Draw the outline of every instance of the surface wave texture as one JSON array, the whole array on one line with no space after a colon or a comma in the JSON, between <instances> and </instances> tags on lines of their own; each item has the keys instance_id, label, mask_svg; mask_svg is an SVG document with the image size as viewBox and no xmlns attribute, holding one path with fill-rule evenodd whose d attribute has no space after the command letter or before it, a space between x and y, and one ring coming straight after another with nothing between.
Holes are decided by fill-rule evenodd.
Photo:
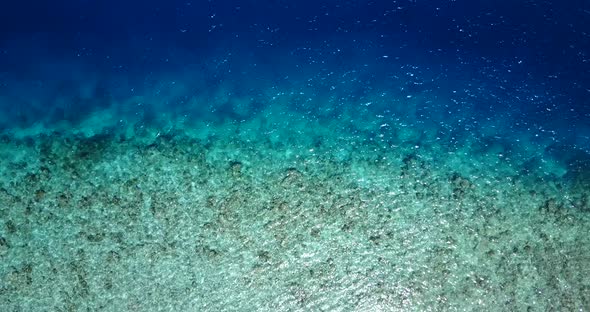
<instances>
[{"instance_id":1,"label":"surface wave texture","mask_svg":"<svg viewBox=\"0 0 590 312\"><path fill-rule=\"evenodd\" d=\"M579 30L588 25L588 12L581 8L561 8L550 4L480 7L454 1L431 7L414 1L392 3L273 3L260 13L259 3L223 1L202 4L186 2L127 4L79 4L60 2L30 16L22 5L8 8L2 19L0 92L0 311L590 311L590 132L588 36ZM462 17L484 10L467 23Z\"/></svg>"}]
</instances>

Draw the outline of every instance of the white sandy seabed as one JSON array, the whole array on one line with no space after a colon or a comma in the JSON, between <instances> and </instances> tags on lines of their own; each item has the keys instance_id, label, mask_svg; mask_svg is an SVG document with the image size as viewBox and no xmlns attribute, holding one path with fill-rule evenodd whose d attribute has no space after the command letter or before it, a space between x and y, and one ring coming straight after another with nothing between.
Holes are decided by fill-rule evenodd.
<instances>
[{"instance_id":1,"label":"white sandy seabed","mask_svg":"<svg viewBox=\"0 0 590 312\"><path fill-rule=\"evenodd\" d=\"M266 112L248 120L211 123L170 122L170 127L152 128L133 125L106 134L70 131L29 137L3 136L0 145L0 311L588 311L590 304L590 196L583 170L571 173L563 164L534 157L534 150L508 148L500 143L468 139L453 145L422 130L359 120L343 128L341 121L316 121L294 114L288 117ZM108 121L107 115L94 118Z\"/></svg>"}]
</instances>

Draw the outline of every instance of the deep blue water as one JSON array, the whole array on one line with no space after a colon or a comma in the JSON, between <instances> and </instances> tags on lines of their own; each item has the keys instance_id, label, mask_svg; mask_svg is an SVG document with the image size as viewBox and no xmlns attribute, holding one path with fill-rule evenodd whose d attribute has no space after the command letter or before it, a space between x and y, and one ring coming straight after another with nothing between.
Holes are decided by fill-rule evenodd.
<instances>
[{"instance_id":1,"label":"deep blue water","mask_svg":"<svg viewBox=\"0 0 590 312\"><path fill-rule=\"evenodd\" d=\"M71 122L73 127L93 112L138 95L153 96L140 107L126 107L127 114L145 114L149 124L149 117L168 110L198 119L243 118L215 101L215 90L222 87L235 95L260 97L254 108L268 105L268 90L301 93L301 101L284 108L308 111L314 116L327 107L332 113L331 118L337 118L343 107L366 104L379 93L386 100L371 106L375 113L390 118L392 109L403 115L404 100L424 95L419 114L405 117L432 120L458 131L497 123L497 135L514 140L521 132L554 141L559 145L586 151L590 150L590 2L520 1L168 1L117 2L112 1L22 1L4 6L0 14L0 104L2 108L0 127L9 132L41 123L47 127L58 121ZM195 93L209 100L206 107L186 106L186 101ZM183 84L183 90L173 89L175 83Z\"/></svg>"}]
</instances>

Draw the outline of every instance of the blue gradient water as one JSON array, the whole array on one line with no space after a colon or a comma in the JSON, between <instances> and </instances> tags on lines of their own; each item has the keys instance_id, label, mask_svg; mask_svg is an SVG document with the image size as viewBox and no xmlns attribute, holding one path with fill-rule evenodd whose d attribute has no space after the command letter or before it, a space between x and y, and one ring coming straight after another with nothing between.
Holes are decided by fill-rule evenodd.
<instances>
[{"instance_id":1,"label":"blue gradient water","mask_svg":"<svg viewBox=\"0 0 590 312\"><path fill-rule=\"evenodd\" d=\"M264 311L531 310L588 311L590 303L590 111L590 2L544 1L455 1L56 1L26 1L5 5L0 12L0 172L0 311L123 311Z\"/></svg>"}]
</instances>

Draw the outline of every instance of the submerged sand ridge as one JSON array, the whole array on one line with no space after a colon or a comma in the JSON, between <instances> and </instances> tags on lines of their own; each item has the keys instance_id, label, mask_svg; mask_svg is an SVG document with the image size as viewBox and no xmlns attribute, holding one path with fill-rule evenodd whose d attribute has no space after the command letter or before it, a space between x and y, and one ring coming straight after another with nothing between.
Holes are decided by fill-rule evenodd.
<instances>
[{"instance_id":1,"label":"submerged sand ridge","mask_svg":"<svg viewBox=\"0 0 590 312\"><path fill-rule=\"evenodd\" d=\"M528 167L527 171L506 161L485 163L492 156L476 154L473 146L451 152L441 143L416 147L416 143L395 145L357 135L333 137L319 129L315 138L286 128L274 139L267 135L254 136L250 128L219 125L205 139L199 130L184 129L155 136L49 134L26 139L5 137L1 144L0 225L0 306L4 311L72 310L137 311L187 310L230 311L276 310L281 311L333 310L342 311L483 309L488 310L575 310L590 306L590 192L581 176L548 177Z\"/></svg>"}]
</instances>

